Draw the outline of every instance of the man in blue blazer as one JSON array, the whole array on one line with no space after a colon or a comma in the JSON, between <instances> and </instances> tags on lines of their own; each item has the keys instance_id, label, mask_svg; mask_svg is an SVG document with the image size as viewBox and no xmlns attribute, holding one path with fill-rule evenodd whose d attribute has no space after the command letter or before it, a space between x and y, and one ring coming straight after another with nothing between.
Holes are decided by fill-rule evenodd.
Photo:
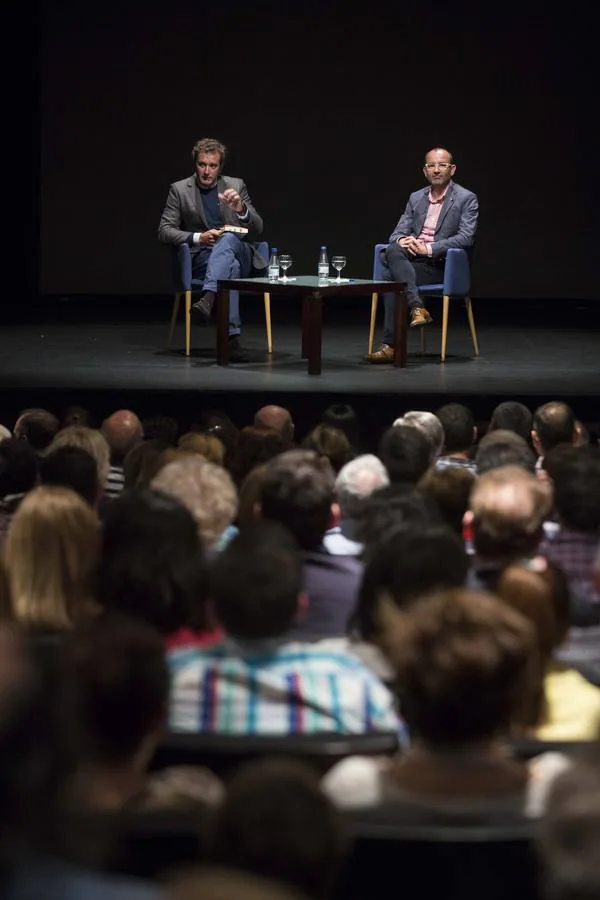
<instances>
[{"instance_id":1,"label":"man in blue blazer","mask_svg":"<svg viewBox=\"0 0 600 900\"><path fill-rule=\"evenodd\" d=\"M430 187L422 189L411 194L404 212L389 239L389 245L383 256L384 279L406 283L411 328L425 326L433 320L424 307L416 285L442 282L446 251L451 248L470 249L474 243L478 219L478 200L475 194L452 181L456 168L451 154L444 148L435 148L427 153L423 170ZM383 344L366 358L373 364L393 363L394 357L394 294L384 296L385 310Z\"/></svg>"}]
</instances>

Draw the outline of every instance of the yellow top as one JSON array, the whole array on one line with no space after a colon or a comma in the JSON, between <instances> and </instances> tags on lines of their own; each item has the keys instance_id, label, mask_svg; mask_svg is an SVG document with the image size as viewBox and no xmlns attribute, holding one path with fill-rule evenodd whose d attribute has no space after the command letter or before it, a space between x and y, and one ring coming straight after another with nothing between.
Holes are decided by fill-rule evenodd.
<instances>
[{"instance_id":1,"label":"yellow top","mask_svg":"<svg viewBox=\"0 0 600 900\"><path fill-rule=\"evenodd\" d=\"M598 738L600 733L600 689L591 684L576 669L566 668L554 664L548 670L544 681L548 713L546 722L536 730L536 737L541 740L592 740Z\"/></svg>"}]
</instances>

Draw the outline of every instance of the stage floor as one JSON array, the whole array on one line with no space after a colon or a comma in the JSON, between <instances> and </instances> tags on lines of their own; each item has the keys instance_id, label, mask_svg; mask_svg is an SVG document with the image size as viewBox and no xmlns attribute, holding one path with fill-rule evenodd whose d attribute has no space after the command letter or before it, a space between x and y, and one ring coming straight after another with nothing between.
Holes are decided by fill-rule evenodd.
<instances>
[{"instance_id":1,"label":"stage floor","mask_svg":"<svg viewBox=\"0 0 600 900\"><path fill-rule=\"evenodd\" d=\"M246 306L243 342L251 357L250 362L222 368L214 364L214 327L193 326L191 358L183 356L183 327L177 326L172 352L165 349L169 302L121 305L114 302L99 305L86 301L37 306L27 322L17 315L3 325L0 395L0 422L27 405L48 403L89 402L90 395L109 407L141 404L146 409L164 393L182 403L203 393L211 405L255 406L266 401L292 404L322 394L323 405L340 398L364 408L393 402L394 409L430 408L453 399L469 403L480 417L487 415L501 399L518 398L533 406L552 398L566 398L579 416L597 419L600 388L600 325L597 308L572 307L568 316L542 304L474 304L481 354L473 359L464 308L458 302L451 311L447 361L440 365L440 308L431 307L436 322L427 329L427 353L421 356L419 334L409 333L408 368L376 367L364 362L368 335L368 305L342 310L326 306L324 315L322 376L309 376L300 354L300 332L295 311L273 309L273 356L266 354L266 336L260 305Z\"/></svg>"}]
</instances>

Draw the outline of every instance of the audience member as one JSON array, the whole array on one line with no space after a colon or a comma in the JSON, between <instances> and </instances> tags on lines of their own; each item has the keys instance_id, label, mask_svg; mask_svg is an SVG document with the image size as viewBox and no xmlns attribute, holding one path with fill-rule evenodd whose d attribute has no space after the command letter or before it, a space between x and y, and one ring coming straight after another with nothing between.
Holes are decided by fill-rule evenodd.
<instances>
[{"instance_id":1,"label":"audience member","mask_svg":"<svg viewBox=\"0 0 600 900\"><path fill-rule=\"evenodd\" d=\"M38 476L39 457L35 450L27 443L15 438L10 438L0 442L0 547L3 542L11 520L26 494L35 486Z\"/></svg>"},{"instance_id":2,"label":"audience member","mask_svg":"<svg viewBox=\"0 0 600 900\"><path fill-rule=\"evenodd\" d=\"M171 651L168 657L171 669L170 728L176 731L207 731L242 735L316 733L320 732L359 733L374 730L396 730L400 728L389 692L374 675L355 658L343 652L322 650L317 644L295 642L290 635L295 621L307 611L308 598L302 590L302 562L296 545L290 534L274 523L259 522L239 533L216 559L212 567L210 593L216 617L228 637L211 648Z\"/></svg>"},{"instance_id":3,"label":"audience member","mask_svg":"<svg viewBox=\"0 0 600 900\"><path fill-rule=\"evenodd\" d=\"M163 440L153 439L145 439L131 450L126 457L123 464L124 484L124 489L139 488L148 488L164 463L164 456L172 446Z\"/></svg>"},{"instance_id":4,"label":"audience member","mask_svg":"<svg viewBox=\"0 0 600 900\"><path fill-rule=\"evenodd\" d=\"M267 462L286 450L286 446L281 434L271 429L261 428L253 426L247 426L239 432L236 448L231 464L231 473L237 486L242 484L245 478L254 467Z\"/></svg>"},{"instance_id":5,"label":"audience member","mask_svg":"<svg viewBox=\"0 0 600 900\"><path fill-rule=\"evenodd\" d=\"M176 446L179 433L179 426L177 421L173 416L157 415L146 417L142 420L142 428L144 436L146 440L156 440L173 447Z\"/></svg>"},{"instance_id":6,"label":"audience member","mask_svg":"<svg viewBox=\"0 0 600 900\"><path fill-rule=\"evenodd\" d=\"M552 401L537 408L533 416L531 438L534 448L539 458L539 465L541 466L544 455L560 444L575 444L577 440L576 418L572 410L565 402Z\"/></svg>"},{"instance_id":7,"label":"audience member","mask_svg":"<svg viewBox=\"0 0 600 900\"><path fill-rule=\"evenodd\" d=\"M362 572L361 564L352 557L333 556L326 551L323 542L327 529L338 524L339 510L335 501L335 477L329 461L309 450L290 450L268 462L261 482L258 514L265 519L278 522L289 530L299 544L303 562L304 588L310 600L306 615L293 632L297 640L314 640L345 635L349 616L354 607Z\"/></svg>"},{"instance_id":8,"label":"audience member","mask_svg":"<svg viewBox=\"0 0 600 900\"><path fill-rule=\"evenodd\" d=\"M0 424L0 442L1 442L12 437L12 433L9 428L2 424Z\"/></svg>"},{"instance_id":9,"label":"audience member","mask_svg":"<svg viewBox=\"0 0 600 900\"><path fill-rule=\"evenodd\" d=\"M55 415L44 409L32 408L21 411L13 430L13 434L16 439L26 441L39 455L50 445L59 429L59 420Z\"/></svg>"},{"instance_id":10,"label":"audience member","mask_svg":"<svg viewBox=\"0 0 600 900\"><path fill-rule=\"evenodd\" d=\"M87 503L72 490L56 487L37 487L27 495L12 519L4 544L4 557L14 617L19 624L30 631L42 634L67 631L95 612L95 586L100 536L100 526L97 516Z\"/></svg>"},{"instance_id":11,"label":"audience member","mask_svg":"<svg viewBox=\"0 0 600 900\"><path fill-rule=\"evenodd\" d=\"M348 462L351 457L350 445L348 439L342 430L334 426L323 423L319 423L306 437L301 444L304 449L313 450L320 456L326 457L330 462L335 473L339 473L340 469Z\"/></svg>"},{"instance_id":12,"label":"audience member","mask_svg":"<svg viewBox=\"0 0 600 900\"><path fill-rule=\"evenodd\" d=\"M210 850L211 859L216 864L261 875L300 889L312 898L329 898L333 893L348 849L349 841L341 814L321 790L317 775L307 765L295 760L262 759L247 764L236 772L229 784L224 802L216 813Z\"/></svg>"},{"instance_id":13,"label":"audience member","mask_svg":"<svg viewBox=\"0 0 600 900\"><path fill-rule=\"evenodd\" d=\"M386 487L375 490L365 501L363 512L356 528L356 539L363 544L363 558L367 560L372 550L387 533L406 523L417 529L428 523L441 523L442 519L436 502L428 495L412 484L402 483L400 484L391 484Z\"/></svg>"},{"instance_id":14,"label":"audience member","mask_svg":"<svg viewBox=\"0 0 600 900\"><path fill-rule=\"evenodd\" d=\"M102 423L101 431L110 448L110 466L108 475L106 493L108 498L112 499L120 494L123 489L124 483L123 465L125 458L132 448L141 442L144 436L142 425L137 415L129 410L122 409L113 413Z\"/></svg>"},{"instance_id":15,"label":"audience member","mask_svg":"<svg viewBox=\"0 0 600 900\"><path fill-rule=\"evenodd\" d=\"M60 429L72 426L81 426L90 428L94 427L92 414L89 409L76 404L71 404L66 408L62 414L60 424Z\"/></svg>"},{"instance_id":16,"label":"audience member","mask_svg":"<svg viewBox=\"0 0 600 900\"><path fill-rule=\"evenodd\" d=\"M386 469L390 480L392 484L404 483L417 484L430 467L430 441L421 430L411 425L394 425L385 431L380 441L378 454Z\"/></svg>"},{"instance_id":17,"label":"audience member","mask_svg":"<svg viewBox=\"0 0 600 900\"><path fill-rule=\"evenodd\" d=\"M464 516L469 507L470 496L476 477L469 469L458 467L449 467L441 470L434 469L429 471L419 483L419 487L426 496L434 500L445 523L451 527L454 532L462 536Z\"/></svg>"},{"instance_id":18,"label":"audience member","mask_svg":"<svg viewBox=\"0 0 600 900\"><path fill-rule=\"evenodd\" d=\"M429 442L430 452L429 461L431 467L436 463L442 452L444 445L444 432L442 424L436 415L427 411L409 411L402 417L395 420L393 426L404 425L410 425L417 428L422 432Z\"/></svg>"},{"instance_id":19,"label":"audience member","mask_svg":"<svg viewBox=\"0 0 600 900\"><path fill-rule=\"evenodd\" d=\"M42 485L70 488L91 506L96 507L100 501L102 493L98 478L98 470L96 462L92 456L85 450L75 446L64 446L49 451L41 457L39 471L40 481Z\"/></svg>"},{"instance_id":20,"label":"audience member","mask_svg":"<svg viewBox=\"0 0 600 900\"><path fill-rule=\"evenodd\" d=\"M178 499L190 512L195 520L202 543L208 552L220 551L237 531L233 525L237 512L237 492L231 477L226 470L195 455L191 455L174 460L163 467L153 480L151 485L153 489L161 491Z\"/></svg>"},{"instance_id":21,"label":"audience member","mask_svg":"<svg viewBox=\"0 0 600 900\"><path fill-rule=\"evenodd\" d=\"M222 441L226 449L226 453L225 464L226 468L230 468L238 442L239 430L230 417L224 410L213 409L204 411L200 417L199 421L192 424L191 430L214 435Z\"/></svg>"},{"instance_id":22,"label":"audience member","mask_svg":"<svg viewBox=\"0 0 600 900\"><path fill-rule=\"evenodd\" d=\"M482 438L475 454L475 465L479 476L489 471L508 465L520 466L531 473L535 473L536 467L536 457L525 439L521 437L513 431L498 429L494 429Z\"/></svg>"},{"instance_id":23,"label":"audience member","mask_svg":"<svg viewBox=\"0 0 600 900\"><path fill-rule=\"evenodd\" d=\"M226 450L223 442L213 434L193 432L187 432L179 438L178 444L178 448L186 452L196 454L202 457L215 465L224 466Z\"/></svg>"},{"instance_id":24,"label":"audience member","mask_svg":"<svg viewBox=\"0 0 600 900\"><path fill-rule=\"evenodd\" d=\"M281 436L284 445L284 449L290 449L294 439L294 432L295 428L290 411L283 407L275 405L268 405L260 408L255 414L253 424L255 428L275 431Z\"/></svg>"},{"instance_id":25,"label":"audience member","mask_svg":"<svg viewBox=\"0 0 600 900\"><path fill-rule=\"evenodd\" d=\"M327 407L323 413L321 419L322 422L340 429L345 433L353 453L360 453L362 448L362 443L359 419L355 408L349 404L345 403L335 403Z\"/></svg>"},{"instance_id":26,"label":"audience member","mask_svg":"<svg viewBox=\"0 0 600 900\"><path fill-rule=\"evenodd\" d=\"M370 453L356 457L341 468L335 482L335 495L339 510L339 523L328 530L323 541L326 550L333 555L347 555L358 556L362 553L363 545L355 537L367 499L377 490L390 484L386 469L380 459Z\"/></svg>"},{"instance_id":27,"label":"audience member","mask_svg":"<svg viewBox=\"0 0 600 900\"><path fill-rule=\"evenodd\" d=\"M110 465L110 451L108 443L100 431L82 426L70 426L58 432L46 452L50 452L63 447L76 447L84 450L90 454L96 463L98 474L98 481L102 495L106 490Z\"/></svg>"},{"instance_id":28,"label":"audience member","mask_svg":"<svg viewBox=\"0 0 600 900\"><path fill-rule=\"evenodd\" d=\"M260 493L263 479L266 468L266 463L252 469L245 478L240 488L238 498L238 511L236 523L240 529L255 522L257 517L257 512L260 508Z\"/></svg>"},{"instance_id":29,"label":"audience member","mask_svg":"<svg viewBox=\"0 0 600 900\"><path fill-rule=\"evenodd\" d=\"M440 470L450 467L461 467L469 469L475 474L477 473L476 467L471 457L472 451L477 435L476 425L471 411L466 406L456 403L449 403L437 409L436 414L442 425L444 433L444 451L437 461L436 467Z\"/></svg>"},{"instance_id":30,"label":"audience member","mask_svg":"<svg viewBox=\"0 0 600 900\"><path fill-rule=\"evenodd\" d=\"M528 443L531 439L531 432L533 417L531 410L522 403L515 401L504 401L497 405L493 411L489 425L488 434L497 430L508 431L516 434Z\"/></svg>"},{"instance_id":31,"label":"audience member","mask_svg":"<svg viewBox=\"0 0 600 900\"><path fill-rule=\"evenodd\" d=\"M195 523L189 511L175 498L149 489L131 489L114 500L108 507L103 538L98 594L104 608L143 619L162 634L167 647L174 646L202 645L218 639L219 633L215 634L207 612L207 579L201 544Z\"/></svg>"}]
</instances>

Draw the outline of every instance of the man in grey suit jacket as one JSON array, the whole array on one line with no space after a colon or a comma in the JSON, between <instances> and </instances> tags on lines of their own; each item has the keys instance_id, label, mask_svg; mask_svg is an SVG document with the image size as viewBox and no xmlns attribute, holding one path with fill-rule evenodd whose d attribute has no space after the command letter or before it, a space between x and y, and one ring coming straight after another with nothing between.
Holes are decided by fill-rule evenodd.
<instances>
[{"instance_id":1,"label":"man in grey suit jacket","mask_svg":"<svg viewBox=\"0 0 600 900\"><path fill-rule=\"evenodd\" d=\"M451 248L470 249L474 243L478 218L478 200L475 194L452 181L456 168L451 154L443 148L435 148L426 154L423 172L430 186L411 194L404 212L389 239L389 245L383 256L384 279L407 283L410 327L421 327L433 321L419 296L417 285L443 282L444 263L447 250ZM385 309L383 344L366 358L373 364L392 363L394 359L394 295L384 295Z\"/></svg>"},{"instance_id":2,"label":"man in grey suit jacket","mask_svg":"<svg viewBox=\"0 0 600 900\"><path fill-rule=\"evenodd\" d=\"M196 174L171 184L158 229L159 242L178 246L185 242L189 244L191 250L193 278L203 280L201 296L192 306L192 311L207 322L210 317L219 279L248 277L253 269L263 269L267 264L250 241L262 233L263 225L262 219L252 203L243 179L221 175L227 148L216 139L202 139L195 144L192 154ZM248 360L239 342L240 329L239 300L237 294L232 294L230 301L230 360L234 362ZM224 225L248 228L247 236L223 231Z\"/></svg>"}]
</instances>

